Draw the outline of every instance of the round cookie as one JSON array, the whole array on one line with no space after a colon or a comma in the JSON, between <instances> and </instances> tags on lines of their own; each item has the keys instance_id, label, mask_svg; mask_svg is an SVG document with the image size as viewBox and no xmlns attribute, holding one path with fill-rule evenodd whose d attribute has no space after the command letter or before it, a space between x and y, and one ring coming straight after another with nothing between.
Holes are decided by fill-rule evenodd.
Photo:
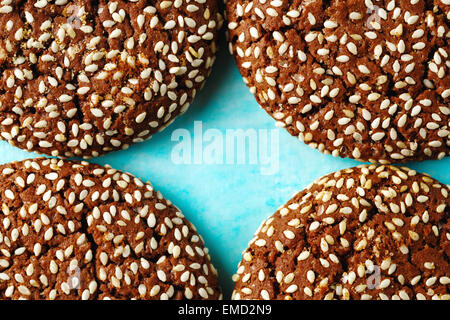
<instances>
[{"instance_id":1,"label":"round cookie","mask_svg":"<svg viewBox=\"0 0 450 320\"><path fill-rule=\"evenodd\" d=\"M450 188L427 176L406 168L370 165L343 170L320 178L307 188L297 194L271 217L264 221L244 252L243 258L233 279L236 283L232 299L277 299L281 300L338 299L364 300L373 299L450 299L450 221Z\"/></svg>"},{"instance_id":2,"label":"round cookie","mask_svg":"<svg viewBox=\"0 0 450 320\"><path fill-rule=\"evenodd\" d=\"M241 74L260 105L275 119L277 127L283 127L308 145L326 154L385 164L393 162L404 162L412 160L441 159L450 153L450 79L449 75L450 59L449 36L450 2L446 0L425 1L381 0L367 0L297 1L227 0L227 14L231 54L235 56Z\"/></svg>"},{"instance_id":3,"label":"round cookie","mask_svg":"<svg viewBox=\"0 0 450 320\"><path fill-rule=\"evenodd\" d=\"M213 299L222 298L216 272L210 261L208 251L193 225L186 220L180 211L150 185L126 173L110 168L82 162L66 162L62 160L41 158L12 163L0 166L0 191L2 200L0 220L0 299Z\"/></svg>"},{"instance_id":4,"label":"round cookie","mask_svg":"<svg viewBox=\"0 0 450 320\"><path fill-rule=\"evenodd\" d=\"M176 116L185 112L210 72L215 59L217 32L222 22L216 0L193 1L103 0L98 1L76 0L59 0L17 1L7 0L0 3L0 137L13 145L23 149L49 155L69 157L78 156L86 158L93 157L115 150L125 149L131 144L145 140L171 123Z\"/></svg>"}]
</instances>

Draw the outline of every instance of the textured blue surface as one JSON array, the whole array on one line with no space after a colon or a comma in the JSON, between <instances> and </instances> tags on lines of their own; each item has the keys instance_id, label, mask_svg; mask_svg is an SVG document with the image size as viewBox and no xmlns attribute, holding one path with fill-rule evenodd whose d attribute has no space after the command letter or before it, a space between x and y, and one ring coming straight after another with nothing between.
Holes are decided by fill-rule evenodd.
<instances>
[{"instance_id":1,"label":"textured blue surface","mask_svg":"<svg viewBox=\"0 0 450 320\"><path fill-rule=\"evenodd\" d=\"M224 49L226 44L222 44L222 48L211 76L191 107L186 114L176 120L171 126L148 141L131 147L127 150L113 153L90 161L100 164L109 164L115 168L130 172L145 181L149 181L170 200L180 208L185 215L198 229L210 250L213 261L219 272L221 282L226 298L230 296L233 284L231 278L241 257L241 253L263 219L275 212L277 208L291 198L294 193L302 189L321 176L340 169L354 166L361 163L352 160L323 155L299 142L282 129L275 129L273 120L257 104L240 77L232 57ZM209 129L218 129L210 132L225 134L228 129L258 130L263 129L279 134L279 171L273 175L262 174L264 166L250 163L244 164L209 164L204 161L200 164L195 164L195 157L191 159L192 164L178 164L172 160L172 154L178 143L172 139L173 131L179 129L187 129L193 137L195 121L202 121L203 132ZM421 163L408 163L408 167L429 174L443 183L450 184L450 157L440 161L429 161ZM39 156L12 147L5 142L0 141L0 162L4 163Z\"/></svg>"}]
</instances>

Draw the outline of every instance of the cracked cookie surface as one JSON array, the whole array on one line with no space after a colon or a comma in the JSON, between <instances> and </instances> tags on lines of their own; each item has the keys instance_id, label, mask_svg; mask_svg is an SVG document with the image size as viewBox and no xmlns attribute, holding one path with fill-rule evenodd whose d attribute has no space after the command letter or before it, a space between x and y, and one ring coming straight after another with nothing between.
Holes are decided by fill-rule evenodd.
<instances>
[{"instance_id":1,"label":"cracked cookie surface","mask_svg":"<svg viewBox=\"0 0 450 320\"><path fill-rule=\"evenodd\" d=\"M450 80L449 76L450 58L449 36L450 2L446 0L425 1L421 0L332 0L328 1L282 0L267 1L259 0L227 0L227 12L230 46L244 80L259 103L276 121L276 125L284 128L311 147L327 154L378 163L404 162L413 160L440 159L450 154Z\"/></svg>"},{"instance_id":2,"label":"cracked cookie surface","mask_svg":"<svg viewBox=\"0 0 450 320\"><path fill-rule=\"evenodd\" d=\"M381 299L385 300L428 299L450 299L450 221L450 188L427 176L406 168L386 166L365 165L344 170L322 177L296 195L273 215L263 222L246 250L234 276L235 286L232 299L322 300L327 299L358 300Z\"/></svg>"},{"instance_id":3,"label":"cracked cookie surface","mask_svg":"<svg viewBox=\"0 0 450 320\"><path fill-rule=\"evenodd\" d=\"M220 299L221 295L215 268L211 264L209 254L195 228L170 201L165 199L148 183L144 183L130 174L113 169L83 162L69 162L61 160L41 158L12 163L0 166L0 191L2 200L0 218L0 299L194 299Z\"/></svg>"},{"instance_id":4,"label":"cracked cookie surface","mask_svg":"<svg viewBox=\"0 0 450 320\"><path fill-rule=\"evenodd\" d=\"M123 0L112 1L66 0L13 1L7 0L0 3L0 128L1 138L13 145L26 150L54 156L73 157L95 157L111 151L125 149L131 144L147 139L170 124L178 115L184 113L209 74L215 59L217 32L222 22L216 0L197 1Z\"/></svg>"}]
</instances>

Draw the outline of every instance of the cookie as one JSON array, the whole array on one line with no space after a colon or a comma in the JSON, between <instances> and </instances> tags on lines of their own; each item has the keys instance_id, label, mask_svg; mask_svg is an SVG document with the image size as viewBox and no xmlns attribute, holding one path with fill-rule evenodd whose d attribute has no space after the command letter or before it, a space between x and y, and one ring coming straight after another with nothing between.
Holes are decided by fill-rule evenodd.
<instances>
[{"instance_id":1,"label":"cookie","mask_svg":"<svg viewBox=\"0 0 450 320\"><path fill-rule=\"evenodd\" d=\"M283 127L308 145L326 154L385 164L415 160L440 159L450 154L450 79L449 75L450 59L449 36L450 2L446 0L425 1L387 0L369 0L295 1L227 0L227 14L231 54L235 56L241 74L260 105L275 119L277 127Z\"/></svg>"},{"instance_id":2,"label":"cookie","mask_svg":"<svg viewBox=\"0 0 450 320\"><path fill-rule=\"evenodd\" d=\"M221 295L216 271L210 262L209 254L195 228L170 201L166 199L148 183L144 183L130 174L113 169L83 162L67 162L62 160L41 158L12 163L0 166L0 191L2 200L0 220L0 299L203 299L220 299Z\"/></svg>"},{"instance_id":3,"label":"cookie","mask_svg":"<svg viewBox=\"0 0 450 320\"><path fill-rule=\"evenodd\" d=\"M406 168L386 166L364 165L334 173L321 178L296 195L272 216L263 222L246 250L233 278L236 283L233 294L234 299L318 300L323 299L361 300L376 299L450 299L450 221L450 188L427 176Z\"/></svg>"},{"instance_id":4,"label":"cookie","mask_svg":"<svg viewBox=\"0 0 450 320\"><path fill-rule=\"evenodd\" d=\"M192 1L177 0L173 1L120 0L114 1L61 0L15 1L7 0L0 3L0 131L2 139L19 148L44 154L65 157L95 157L114 150L126 149L132 143L140 142L166 127L179 115L185 112L211 70L215 57L217 32L222 22L216 0Z\"/></svg>"}]
</instances>

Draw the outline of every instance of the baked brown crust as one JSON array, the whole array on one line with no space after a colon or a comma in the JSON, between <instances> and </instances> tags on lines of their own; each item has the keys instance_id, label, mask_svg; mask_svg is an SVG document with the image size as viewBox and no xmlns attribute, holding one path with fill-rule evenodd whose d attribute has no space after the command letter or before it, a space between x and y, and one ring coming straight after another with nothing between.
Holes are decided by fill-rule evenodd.
<instances>
[{"instance_id":1,"label":"baked brown crust","mask_svg":"<svg viewBox=\"0 0 450 320\"><path fill-rule=\"evenodd\" d=\"M449 33L450 7L448 0L423 1L393 0L347 0L315 1L297 0L291 1L227 0L227 15L231 53L235 56L241 74L260 105L276 120L276 125L284 128L310 146L326 154L379 163L404 162L412 160L441 159L450 153L450 79L449 74L450 60Z\"/></svg>"},{"instance_id":2,"label":"baked brown crust","mask_svg":"<svg viewBox=\"0 0 450 320\"><path fill-rule=\"evenodd\" d=\"M171 123L176 116L186 111L195 95L202 86L215 60L217 32L222 22L216 0L195 1L129 0L101 1L79 0L59 0L19 1L5 0L0 5L0 130L1 138L20 148L49 155L67 157L78 156L87 158L126 148L131 144L145 140Z\"/></svg>"},{"instance_id":3,"label":"baked brown crust","mask_svg":"<svg viewBox=\"0 0 450 320\"><path fill-rule=\"evenodd\" d=\"M232 279L236 282L232 299L285 299L289 300L350 299L354 300L381 299L450 299L450 221L450 188L427 176L406 168L386 166L365 165L336 172L321 178L295 196L262 224L244 252L236 274Z\"/></svg>"},{"instance_id":4,"label":"baked brown crust","mask_svg":"<svg viewBox=\"0 0 450 320\"><path fill-rule=\"evenodd\" d=\"M41 158L12 163L0 166L0 190L2 201L0 223L0 299L203 299L218 299L222 297L218 283L217 273L210 261L209 254L195 228L169 200L165 200L149 183L144 183L130 174L113 169L83 162L66 162L62 160Z\"/></svg>"}]
</instances>

